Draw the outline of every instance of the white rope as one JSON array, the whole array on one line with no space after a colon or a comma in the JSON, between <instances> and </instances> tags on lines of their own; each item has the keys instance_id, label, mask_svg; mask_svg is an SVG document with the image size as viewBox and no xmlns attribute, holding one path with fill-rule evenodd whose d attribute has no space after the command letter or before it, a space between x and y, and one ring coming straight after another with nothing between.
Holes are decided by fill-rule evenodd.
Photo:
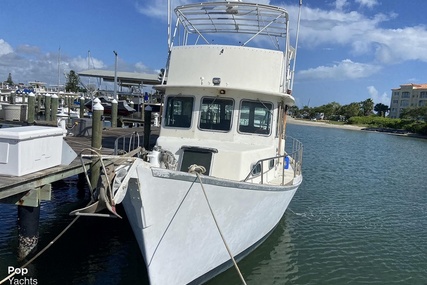
<instances>
[{"instance_id":1,"label":"white rope","mask_svg":"<svg viewBox=\"0 0 427 285\"><path fill-rule=\"evenodd\" d=\"M189 167L189 172L191 173L195 173L197 176L199 181L208 206L214 221L222 240L231 259L236 269L238 274L242 281L242 283L246 285L245 279L244 278L237 264L225 239L214 214L205 190L200 175L200 173L205 173L206 169L202 166L196 165L194 164Z\"/></svg>"},{"instance_id":2,"label":"white rope","mask_svg":"<svg viewBox=\"0 0 427 285\"><path fill-rule=\"evenodd\" d=\"M41 250L31 259L26 263L19 268L22 269L29 265L30 264L42 254L58 240L73 224L77 221L80 216L76 216L65 229L58 234L54 239ZM11 282L10 279L11 278L16 274L16 270L11 274L0 281L0 284L2 284L7 281ZM89 202L88 206L90 204Z\"/></svg>"}]
</instances>

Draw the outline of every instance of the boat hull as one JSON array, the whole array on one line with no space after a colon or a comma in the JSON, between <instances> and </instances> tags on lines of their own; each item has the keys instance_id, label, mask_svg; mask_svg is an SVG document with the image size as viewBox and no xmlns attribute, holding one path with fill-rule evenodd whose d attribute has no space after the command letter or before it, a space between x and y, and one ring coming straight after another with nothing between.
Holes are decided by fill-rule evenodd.
<instances>
[{"instance_id":1,"label":"boat hull","mask_svg":"<svg viewBox=\"0 0 427 285\"><path fill-rule=\"evenodd\" d=\"M220 229L232 254L238 258L244 257L268 236L279 222L302 180L296 180L296 184L289 186L274 186L246 183L219 179L205 176L201 177L202 185L196 175L157 168L150 168L148 164L140 164L129 181L127 193L123 201L124 207L146 263L151 284L199 284L222 272L232 265L230 258L218 229Z\"/></svg>"}]
</instances>

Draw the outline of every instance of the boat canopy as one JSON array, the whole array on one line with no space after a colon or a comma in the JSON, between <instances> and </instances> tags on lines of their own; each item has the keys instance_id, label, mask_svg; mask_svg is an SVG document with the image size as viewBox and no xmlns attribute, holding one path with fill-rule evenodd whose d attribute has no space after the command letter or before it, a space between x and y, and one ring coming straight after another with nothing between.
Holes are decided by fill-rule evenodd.
<instances>
[{"instance_id":1,"label":"boat canopy","mask_svg":"<svg viewBox=\"0 0 427 285\"><path fill-rule=\"evenodd\" d=\"M282 8L274 6L252 3L225 1L227 2L214 2L184 5L178 6L175 10L178 20L184 28L187 34L195 34L209 44L209 42L204 36L204 34L223 33L232 33L251 34L253 36L241 45L245 45L258 35L267 36L275 38L285 38L288 32L288 14L286 10Z\"/></svg>"}]
</instances>

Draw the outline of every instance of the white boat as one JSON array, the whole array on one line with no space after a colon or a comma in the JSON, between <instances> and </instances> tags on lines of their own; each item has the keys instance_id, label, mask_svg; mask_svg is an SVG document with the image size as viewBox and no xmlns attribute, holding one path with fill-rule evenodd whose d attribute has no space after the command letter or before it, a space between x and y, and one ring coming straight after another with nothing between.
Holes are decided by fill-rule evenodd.
<instances>
[{"instance_id":1,"label":"white boat","mask_svg":"<svg viewBox=\"0 0 427 285\"><path fill-rule=\"evenodd\" d=\"M286 110L296 102L291 94L292 74L290 68L294 50L289 43L289 18L286 9L274 6L240 2L213 2L180 6L175 9L177 19L175 39L181 41L181 46L170 41L170 53L165 74L167 83L155 88L164 90L164 111L162 115L160 134L153 150L145 152L143 158L132 158L120 163L113 173L112 194L107 191L103 192L109 208L114 214L114 204L122 203L144 258L151 284L200 284L227 269L249 253L265 240L278 224L301 183L302 144L296 140L285 142ZM280 49L260 48L266 38ZM225 45L217 42L225 32ZM244 42L235 36L247 36ZM285 144L291 143L291 148L285 150ZM83 210L75 214L84 214Z\"/></svg>"}]
</instances>

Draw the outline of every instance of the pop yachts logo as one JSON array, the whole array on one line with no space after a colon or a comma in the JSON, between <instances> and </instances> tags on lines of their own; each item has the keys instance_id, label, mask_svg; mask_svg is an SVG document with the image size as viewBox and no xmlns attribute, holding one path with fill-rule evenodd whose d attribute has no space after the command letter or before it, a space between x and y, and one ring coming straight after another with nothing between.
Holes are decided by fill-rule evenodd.
<instances>
[{"instance_id":1,"label":"pop yachts logo","mask_svg":"<svg viewBox=\"0 0 427 285\"><path fill-rule=\"evenodd\" d=\"M7 279L9 280L9 284L14 285L37 285L38 283L37 279L35 278L29 277L27 276L28 272L29 272L27 268L16 268L12 266L8 266L8 273L10 277Z\"/></svg>"}]
</instances>

